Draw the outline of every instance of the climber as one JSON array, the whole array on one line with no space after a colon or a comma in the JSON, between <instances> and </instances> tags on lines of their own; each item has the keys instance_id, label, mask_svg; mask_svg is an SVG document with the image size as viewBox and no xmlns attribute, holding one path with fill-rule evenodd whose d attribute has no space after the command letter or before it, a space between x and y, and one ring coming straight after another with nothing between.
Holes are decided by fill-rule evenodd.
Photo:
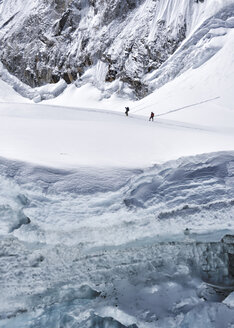
<instances>
[{"instance_id":1,"label":"climber","mask_svg":"<svg viewBox=\"0 0 234 328\"><path fill-rule=\"evenodd\" d=\"M149 119L150 122L150 120L154 121L154 113L152 111Z\"/></svg>"},{"instance_id":2,"label":"climber","mask_svg":"<svg viewBox=\"0 0 234 328\"><path fill-rule=\"evenodd\" d=\"M130 107L125 107L125 115L128 116L128 113L130 109L128 108Z\"/></svg>"}]
</instances>

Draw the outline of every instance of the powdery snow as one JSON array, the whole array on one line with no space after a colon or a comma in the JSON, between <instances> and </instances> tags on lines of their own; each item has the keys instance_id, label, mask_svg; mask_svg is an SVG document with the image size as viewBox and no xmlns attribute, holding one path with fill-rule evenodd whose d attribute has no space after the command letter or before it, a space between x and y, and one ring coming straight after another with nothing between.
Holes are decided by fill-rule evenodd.
<instances>
[{"instance_id":1,"label":"powdery snow","mask_svg":"<svg viewBox=\"0 0 234 328\"><path fill-rule=\"evenodd\" d=\"M191 123L213 126L224 126L233 128L233 117L234 113L233 100L234 62L234 55L233 51L234 43L234 32L232 29L227 35L219 36L216 42L220 46L221 50L207 62L203 65L195 69L191 69L142 100L135 106L135 112L143 115L147 115L149 111L153 110L157 116L157 114L161 115L171 110L179 109L182 107L194 104L198 104L197 106L193 106L164 116L164 118ZM201 104L198 103L208 100L212 100Z\"/></svg>"}]
</instances>

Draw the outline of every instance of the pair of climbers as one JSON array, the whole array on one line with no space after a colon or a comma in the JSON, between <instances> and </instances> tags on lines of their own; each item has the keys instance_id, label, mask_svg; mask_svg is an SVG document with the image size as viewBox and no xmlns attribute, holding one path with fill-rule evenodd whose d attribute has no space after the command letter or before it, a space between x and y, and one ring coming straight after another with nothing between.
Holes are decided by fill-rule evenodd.
<instances>
[{"instance_id":1,"label":"pair of climbers","mask_svg":"<svg viewBox=\"0 0 234 328\"><path fill-rule=\"evenodd\" d=\"M150 116L149 121L151 120L154 121L154 112L151 112ZM128 112L130 111L129 107L125 107L125 115L128 116Z\"/></svg>"}]
</instances>

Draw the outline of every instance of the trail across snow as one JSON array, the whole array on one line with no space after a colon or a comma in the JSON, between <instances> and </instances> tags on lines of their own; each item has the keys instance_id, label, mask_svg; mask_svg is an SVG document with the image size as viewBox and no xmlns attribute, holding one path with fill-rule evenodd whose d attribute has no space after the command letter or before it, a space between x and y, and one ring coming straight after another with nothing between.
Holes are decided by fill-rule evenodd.
<instances>
[{"instance_id":1,"label":"trail across snow","mask_svg":"<svg viewBox=\"0 0 234 328\"><path fill-rule=\"evenodd\" d=\"M234 132L221 126L212 128L201 125L195 125L156 118L154 122L149 122L147 117L133 116L125 117L124 112L111 112L92 109L68 108L44 105L2 103L0 110L0 149L3 157L44 165L64 168L69 167L89 166L94 167L123 167L140 168L184 156L194 155L200 153L233 149Z\"/></svg>"}]
</instances>

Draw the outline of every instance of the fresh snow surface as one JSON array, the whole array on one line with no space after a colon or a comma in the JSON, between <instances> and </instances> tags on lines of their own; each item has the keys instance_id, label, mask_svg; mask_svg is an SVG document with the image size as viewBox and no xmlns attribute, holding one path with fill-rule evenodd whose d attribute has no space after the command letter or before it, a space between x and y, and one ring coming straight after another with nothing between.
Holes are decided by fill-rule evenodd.
<instances>
[{"instance_id":1,"label":"fresh snow surface","mask_svg":"<svg viewBox=\"0 0 234 328\"><path fill-rule=\"evenodd\" d=\"M28 99L23 97L16 92L12 87L5 82L0 80L0 103L7 102L24 103L30 102L29 101Z\"/></svg>"},{"instance_id":2,"label":"fresh snow surface","mask_svg":"<svg viewBox=\"0 0 234 328\"><path fill-rule=\"evenodd\" d=\"M45 105L19 104L6 104L1 104L0 113L0 130L1 136L0 141L1 155L4 157L43 165L63 168L84 166L99 167L118 167L141 168L147 167L156 163L160 163L183 156L187 156L202 153L233 149L234 130L229 130L222 126L213 128L201 125L196 125L161 119L157 119L153 122L149 122L145 117L135 116L125 117L124 113L77 108L67 108Z\"/></svg>"},{"instance_id":3,"label":"fresh snow surface","mask_svg":"<svg viewBox=\"0 0 234 328\"><path fill-rule=\"evenodd\" d=\"M220 49L209 61L199 67L191 69L140 101L135 103L114 96L100 101L101 93L91 85L84 85L78 90L75 85L71 85L57 98L45 101L42 103L64 106L69 106L73 108L59 108L48 106L19 105L13 108L9 105L2 106L2 130L10 125L15 132L15 137L8 131L4 131L5 140L1 142L8 145L2 155L6 157L42 164L62 167L79 165L98 166L132 167L136 168L149 166L155 163L160 163L183 156L188 156L200 153L228 150L233 150L234 140L233 78L234 74L234 56L233 49L234 31L230 30L224 33L220 30L215 41ZM130 106L130 115L127 119L123 113L125 104ZM155 122L147 122L151 110L155 112ZM25 130L25 122L30 122ZM43 148L43 153L37 150ZM100 109L109 109L106 112Z\"/></svg>"},{"instance_id":4,"label":"fresh snow surface","mask_svg":"<svg viewBox=\"0 0 234 328\"><path fill-rule=\"evenodd\" d=\"M160 115L165 113L171 111L195 104L195 106L188 107L183 110L176 111L163 116L168 119L177 120L191 123L208 125L212 126L216 125L218 126L223 125L233 127L233 92L234 70L234 54L233 50L234 44L234 29L228 31L224 30L216 30L217 36L207 42L203 50L199 49L194 53L198 62L202 60L199 51L205 56L206 51L209 52L210 47L216 47L220 49L212 58L203 65L201 61L198 66L190 69L180 76L167 84L152 94L140 101L136 108L137 113L146 114L151 110Z\"/></svg>"}]
</instances>

